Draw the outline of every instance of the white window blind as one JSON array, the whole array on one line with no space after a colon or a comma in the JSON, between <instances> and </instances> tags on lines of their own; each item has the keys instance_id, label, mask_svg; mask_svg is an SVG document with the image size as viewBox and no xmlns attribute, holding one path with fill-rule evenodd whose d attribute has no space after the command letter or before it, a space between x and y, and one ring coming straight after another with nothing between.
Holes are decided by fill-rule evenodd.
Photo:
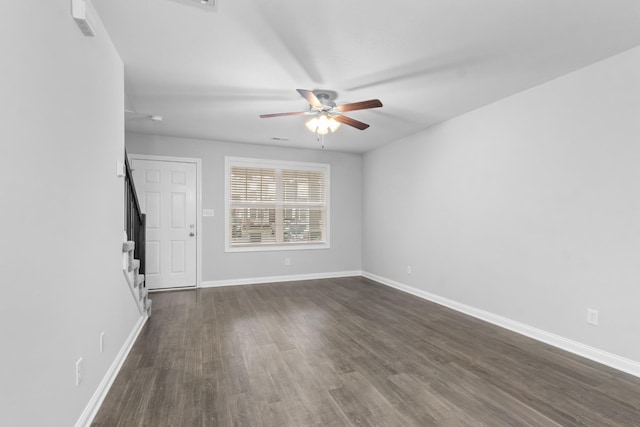
<instances>
[{"instance_id":1,"label":"white window blind","mask_svg":"<svg viewBox=\"0 0 640 427\"><path fill-rule=\"evenodd\" d=\"M327 198L329 165L324 165L288 162L273 162L245 159L227 159L227 249L276 249L286 247L326 247L328 240L328 209Z\"/></svg>"}]
</instances>

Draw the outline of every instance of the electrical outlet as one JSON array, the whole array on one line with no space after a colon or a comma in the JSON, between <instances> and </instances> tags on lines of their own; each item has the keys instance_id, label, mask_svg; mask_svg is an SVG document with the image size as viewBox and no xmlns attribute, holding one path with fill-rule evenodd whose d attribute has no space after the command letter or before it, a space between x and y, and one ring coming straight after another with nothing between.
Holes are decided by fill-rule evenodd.
<instances>
[{"instance_id":1,"label":"electrical outlet","mask_svg":"<svg viewBox=\"0 0 640 427\"><path fill-rule=\"evenodd\" d=\"M75 365L75 378L76 386L79 386L82 381L83 377L83 359L81 356L77 361Z\"/></svg>"},{"instance_id":2,"label":"electrical outlet","mask_svg":"<svg viewBox=\"0 0 640 427\"><path fill-rule=\"evenodd\" d=\"M407 271L407 275L411 275L412 273L412 268L409 264L409 266L407 266L406 271Z\"/></svg>"},{"instance_id":3,"label":"electrical outlet","mask_svg":"<svg viewBox=\"0 0 640 427\"><path fill-rule=\"evenodd\" d=\"M104 340L105 332L101 332L99 338L99 345L100 353L103 353L104 349Z\"/></svg>"},{"instance_id":4,"label":"electrical outlet","mask_svg":"<svg viewBox=\"0 0 640 427\"><path fill-rule=\"evenodd\" d=\"M596 326L598 325L598 320L599 314L597 310L588 308L590 309L587 309L587 323L591 325Z\"/></svg>"},{"instance_id":5,"label":"electrical outlet","mask_svg":"<svg viewBox=\"0 0 640 427\"><path fill-rule=\"evenodd\" d=\"M291 264L291 259L289 258L285 258L285 262L284 260L286 266L292 265Z\"/></svg>"}]
</instances>

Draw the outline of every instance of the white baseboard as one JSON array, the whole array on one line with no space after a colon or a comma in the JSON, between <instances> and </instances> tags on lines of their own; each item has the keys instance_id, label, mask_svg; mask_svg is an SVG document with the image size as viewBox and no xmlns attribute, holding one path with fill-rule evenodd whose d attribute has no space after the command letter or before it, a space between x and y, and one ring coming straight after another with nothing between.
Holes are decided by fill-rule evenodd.
<instances>
[{"instance_id":1,"label":"white baseboard","mask_svg":"<svg viewBox=\"0 0 640 427\"><path fill-rule=\"evenodd\" d=\"M583 357L640 378L640 362L625 358L543 330L473 307L424 291L408 285L367 272L362 272L362 276L388 286L419 297L501 327Z\"/></svg>"},{"instance_id":2,"label":"white baseboard","mask_svg":"<svg viewBox=\"0 0 640 427\"><path fill-rule=\"evenodd\" d=\"M74 427L89 427L95 417L107 394L128 355L149 316L141 316L129 335L127 339L118 353L101 382L76 423Z\"/></svg>"},{"instance_id":3,"label":"white baseboard","mask_svg":"<svg viewBox=\"0 0 640 427\"><path fill-rule=\"evenodd\" d=\"M167 292L181 291L188 290L193 290L197 288L197 286L185 286L181 287L163 288L155 289L151 289L147 288L149 294Z\"/></svg>"},{"instance_id":4,"label":"white baseboard","mask_svg":"<svg viewBox=\"0 0 640 427\"><path fill-rule=\"evenodd\" d=\"M280 276L259 277L240 279L233 279L202 282L199 287L203 288L246 285L267 283L284 282L310 280L334 278L358 276L362 276L362 271L343 271L341 272L318 273L293 275Z\"/></svg>"}]
</instances>

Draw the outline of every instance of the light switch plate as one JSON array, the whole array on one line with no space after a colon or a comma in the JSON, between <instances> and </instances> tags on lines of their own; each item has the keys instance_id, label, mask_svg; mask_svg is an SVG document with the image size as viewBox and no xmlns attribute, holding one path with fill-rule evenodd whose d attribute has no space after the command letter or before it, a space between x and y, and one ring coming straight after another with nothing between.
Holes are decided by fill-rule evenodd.
<instances>
[{"instance_id":1,"label":"light switch plate","mask_svg":"<svg viewBox=\"0 0 640 427\"><path fill-rule=\"evenodd\" d=\"M117 176L120 177L124 177L126 172L125 169L125 164L122 162L118 161L117 164Z\"/></svg>"},{"instance_id":2,"label":"light switch plate","mask_svg":"<svg viewBox=\"0 0 640 427\"><path fill-rule=\"evenodd\" d=\"M203 217L213 217L214 215L214 209L203 209L202 213L203 215Z\"/></svg>"}]
</instances>

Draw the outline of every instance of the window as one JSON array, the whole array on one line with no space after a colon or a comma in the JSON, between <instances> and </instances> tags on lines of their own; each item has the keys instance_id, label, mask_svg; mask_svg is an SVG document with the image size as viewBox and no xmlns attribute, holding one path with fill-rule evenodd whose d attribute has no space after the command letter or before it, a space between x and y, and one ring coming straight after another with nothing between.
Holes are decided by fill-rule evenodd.
<instances>
[{"instance_id":1,"label":"window","mask_svg":"<svg viewBox=\"0 0 640 427\"><path fill-rule=\"evenodd\" d=\"M328 222L329 214L328 210L329 164L322 164L262 160L226 157L226 222L226 251L239 251L328 248Z\"/></svg>"}]
</instances>

